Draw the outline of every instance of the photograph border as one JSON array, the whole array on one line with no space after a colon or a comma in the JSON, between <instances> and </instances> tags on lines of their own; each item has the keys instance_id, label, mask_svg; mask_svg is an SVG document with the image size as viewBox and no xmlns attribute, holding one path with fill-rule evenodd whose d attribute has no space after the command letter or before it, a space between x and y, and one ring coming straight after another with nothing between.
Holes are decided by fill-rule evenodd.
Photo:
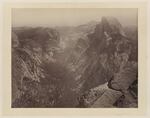
<instances>
[{"instance_id":1,"label":"photograph border","mask_svg":"<svg viewBox=\"0 0 150 118\"><path fill-rule=\"evenodd\" d=\"M126 3L116 2L108 3L102 2L104 3L8 3L4 5L4 12L3 16L4 20L3 25L3 41L2 39L4 53L3 56L4 59L2 64L3 68L3 81L2 79L3 87L3 103L3 107L2 111L3 115L56 115L87 115L89 116L98 115L142 115L146 114L147 102L147 79L147 73L146 69L147 61L147 55L146 57L147 51L147 40L146 42L147 36L146 31L147 23L147 19L146 2L136 2L130 3L132 2ZM88 9L95 8L137 8L138 10L138 108L11 108L11 24L11 12L12 8L90 8Z\"/></svg>"}]
</instances>

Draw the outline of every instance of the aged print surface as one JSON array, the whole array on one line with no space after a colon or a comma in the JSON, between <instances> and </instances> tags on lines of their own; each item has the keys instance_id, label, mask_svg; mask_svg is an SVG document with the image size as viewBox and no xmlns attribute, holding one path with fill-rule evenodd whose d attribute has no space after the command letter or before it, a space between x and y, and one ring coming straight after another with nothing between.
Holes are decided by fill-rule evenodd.
<instances>
[{"instance_id":1,"label":"aged print surface","mask_svg":"<svg viewBox=\"0 0 150 118\"><path fill-rule=\"evenodd\" d=\"M12 74L11 78L12 84L12 95L11 104L12 108L137 108L138 106L138 22L138 14L137 9L133 8L66 8L12 8L12 27L11 31L12 49Z\"/></svg>"}]
</instances>

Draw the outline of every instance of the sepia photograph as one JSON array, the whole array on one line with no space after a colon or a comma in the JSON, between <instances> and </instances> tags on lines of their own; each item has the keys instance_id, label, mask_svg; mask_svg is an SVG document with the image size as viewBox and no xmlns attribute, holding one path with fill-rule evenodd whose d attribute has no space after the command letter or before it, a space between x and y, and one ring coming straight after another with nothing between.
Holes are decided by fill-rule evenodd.
<instances>
[{"instance_id":1,"label":"sepia photograph","mask_svg":"<svg viewBox=\"0 0 150 118\"><path fill-rule=\"evenodd\" d=\"M138 8L12 8L11 13L11 108L138 108Z\"/></svg>"}]
</instances>

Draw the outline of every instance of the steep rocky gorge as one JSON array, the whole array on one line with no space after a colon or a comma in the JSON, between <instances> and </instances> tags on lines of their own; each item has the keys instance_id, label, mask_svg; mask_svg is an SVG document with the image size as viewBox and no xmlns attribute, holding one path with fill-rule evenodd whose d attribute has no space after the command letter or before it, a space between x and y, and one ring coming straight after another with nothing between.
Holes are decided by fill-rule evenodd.
<instances>
[{"instance_id":1,"label":"steep rocky gorge","mask_svg":"<svg viewBox=\"0 0 150 118\"><path fill-rule=\"evenodd\" d=\"M110 17L103 17L100 22L92 23L72 28L71 32L63 32L63 28L45 28L41 27L33 28L28 27L14 28L12 30L12 107L138 107L138 100L137 96L138 90L137 83L138 85L138 58L137 43L138 45L137 35L134 29L134 33L129 33L129 29L123 27L116 18ZM61 47L61 43L66 41L62 39L71 37L72 41L69 43L67 42L67 48Z\"/></svg>"}]
</instances>

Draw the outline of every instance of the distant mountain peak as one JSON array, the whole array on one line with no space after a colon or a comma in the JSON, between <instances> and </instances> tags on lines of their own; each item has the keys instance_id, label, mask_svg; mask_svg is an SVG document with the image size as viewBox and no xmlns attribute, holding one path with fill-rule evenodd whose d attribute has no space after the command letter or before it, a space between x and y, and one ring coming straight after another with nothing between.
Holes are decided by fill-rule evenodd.
<instances>
[{"instance_id":1,"label":"distant mountain peak","mask_svg":"<svg viewBox=\"0 0 150 118\"><path fill-rule=\"evenodd\" d=\"M119 22L115 17L105 16L107 17L102 17L101 22L103 26L104 30L104 32L112 33L116 33L117 34L118 33L122 35L123 36L125 36L125 34L123 30L122 26Z\"/></svg>"}]
</instances>

